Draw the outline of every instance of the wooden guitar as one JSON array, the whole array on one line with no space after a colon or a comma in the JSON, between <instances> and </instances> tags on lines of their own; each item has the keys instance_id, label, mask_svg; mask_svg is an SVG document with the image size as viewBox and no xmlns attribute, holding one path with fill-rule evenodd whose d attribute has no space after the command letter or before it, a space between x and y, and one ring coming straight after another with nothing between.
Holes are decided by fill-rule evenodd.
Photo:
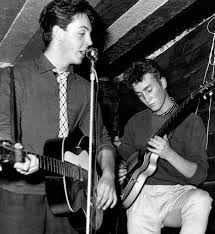
<instances>
[{"instance_id":1,"label":"wooden guitar","mask_svg":"<svg viewBox=\"0 0 215 234\"><path fill-rule=\"evenodd\" d=\"M133 203L135 201L144 185L146 179L154 173L157 167L158 156L148 151L147 148L149 145L147 144L140 150L132 154L125 163L123 163L127 170L126 178L125 179L120 186L119 191L120 189L120 197L124 208L129 208ZM206 95L210 94L214 88L215 79L211 79L206 82L197 89L190 94L181 105L163 125L156 133L151 136L153 137L156 135L162 137L166 134L168 134L178 126L193 110L194 105L197 97L203 96L206 97Z\"/></svg>"},{"instance_id":2,"label":"wooden guitar","mask_svg":"<svg viewBox=\"0 0 215 234\"><path fill-rule=\"evenodd\" d=\"M51 210L55 215L69 215L75 212L77 212L78 219L76 220L81 222L81 225L85 225L87 202L86 194L88 173L88 154L89 138L83 135L82 131L78 127L67 137L62 139L58 138L46 141L44 145L44 155L39 155L22 150L18 150L13 146L7 143L0 144L0 164L7 163L13 163L23 161L28 154L33 154L37 156L39 160L39 168L45 170L45 184L48 202ZM92 225L93 229L96 230L100 228L103 220L103 211L95 208L93 201L91 205Z\"/></svg>"}]
</instances>

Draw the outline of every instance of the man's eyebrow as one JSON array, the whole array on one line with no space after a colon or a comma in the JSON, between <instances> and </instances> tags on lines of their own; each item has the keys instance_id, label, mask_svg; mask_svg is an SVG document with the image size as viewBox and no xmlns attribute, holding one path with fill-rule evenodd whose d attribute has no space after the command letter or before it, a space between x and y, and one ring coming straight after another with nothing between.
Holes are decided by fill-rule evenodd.
<instances>
[{"instance_id":1,"label":"man's eyebrow","mask_svg":"<svg viewBox=\"0 0 215 234\"><path fill-rule=\"evenodd\" d=\"M149 87L150 89L150 85L148 85L145 87L140 91L134 91L136 94L141 93L143 92L141 91L144 91L148 89Z\"/></svg>"},{"instance_id":2,"label":"man's eyebrow","mask_svg":"<svg viewBox=\"0 0 215 234\"><path fill-rule=\"evenodd\" d=\"M89 31L90 29L86 26L82 25L84 26L80 26L81 29L85 29Z\"/></svg>"},{"instance_id":3,"label":"man's eyebrow","mask_svg":"<svg viewBox=\"0 0 215 234\"><path fill-rule=\"evenodd\" d=\"M148 87L149 89L151 85L150 84L146 86L141 90L143 91L148 89Z\"/></svg>"}]
</instances>

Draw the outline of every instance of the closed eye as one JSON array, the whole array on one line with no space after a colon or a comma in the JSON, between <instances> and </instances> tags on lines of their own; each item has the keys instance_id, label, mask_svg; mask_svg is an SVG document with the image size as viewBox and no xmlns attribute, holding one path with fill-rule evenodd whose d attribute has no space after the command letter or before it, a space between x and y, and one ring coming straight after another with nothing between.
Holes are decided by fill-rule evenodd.
<instances>
[{"instance_id":1,"label":"closed eye","mask_svg":"<svg viewBox=\"0 0 215 234\"><path fill-rule=\"evenodd\" d=\"M80 32L79 34L80 36L84 36L85 34L85 32Z\"/></svg>"},{"instance_id":2,"label":"closed eye","mask_svg":"<svg viewBox=\"0 0 215 234\"><path fill-rule=\"evenodd\" d=\"M143 96L142 95L142 94L143 93L139 92L134 93L139 97Z\"/></svg>"}]
</instances>

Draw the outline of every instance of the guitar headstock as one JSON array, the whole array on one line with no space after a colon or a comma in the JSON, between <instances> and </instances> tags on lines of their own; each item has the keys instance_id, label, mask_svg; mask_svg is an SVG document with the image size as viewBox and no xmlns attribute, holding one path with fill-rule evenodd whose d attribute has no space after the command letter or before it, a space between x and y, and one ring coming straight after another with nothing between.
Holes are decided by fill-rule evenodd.
<instances>
[{"instance_id":1,"label":"guitar headstock","mask_svg":"<svg viewBox=\"0 0 215 234\"><path fill-rule=\"evenodd\" d=\"M23 150L16 147L6 142L2 142L0 145L0 164L11 162L9 163L22 162L24 161L24 159L25 155Z\"/></svg>"},{"instance_id":2,"label":"guitar headstock","mask_svg":"<svg viewBox=\"0 0 215 234\"><path fill-rule=\"evenodd\" d=\"M213 78L211 78L211 79L200 85L199 88L191 93L191 99L195 99L193 98L197 96L197 95L201 95L204 99L207 99L207 96L212 96L213 94L213 89L215 89L215 79Z\"/></svg>"}]
</instances>

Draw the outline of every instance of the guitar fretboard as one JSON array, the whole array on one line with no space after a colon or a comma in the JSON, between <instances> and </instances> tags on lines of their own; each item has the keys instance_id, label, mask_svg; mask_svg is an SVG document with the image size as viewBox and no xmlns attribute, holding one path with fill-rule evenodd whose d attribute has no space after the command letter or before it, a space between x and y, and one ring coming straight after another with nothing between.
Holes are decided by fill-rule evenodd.
<instances>
[{"instance_id":1,"label":"guitar fretboard","mask_svg":"<svg viewBox=\"0 0 215 234\"><path fill-rule=\"evenodd\" d=\"M84 181L84 178L87 178L87 171L84 169L71 163L65 161L61 161L53 158L40 155L36 155L39 159L39 167L44 170L71 178L76 180L83 181Z\"/></svg>"},{"instance_id":2,"label":"guitar fretboard","mask_svg":"<svg viewBox=\"0 0 215 234\"><path fill-rule=\"evenodd\" d=\"M86 180L87 176L87 171L79 166L78 166L66 161L62 161L58 159L53 158L42 155L38 155L34 154L39 160L39 168L53 173L71 178L75 180L82 181ZM9 144L1 144L0 147L0 157L2 162L6 161L12 162L12 163L24 161L24 158L26 158L28 154L32 154L32 153L22 150L18 150L13 146Z\"/></svg>"},{"instance_id":3,"label":"guitar fretboard","mask_svg":"<svg viewBox=\"0 0 215 234\"><path fill-rule=\"evenodd\" d=\"M157 135L163 137L164 135L169 133L183 121L191 112L191 104L193 104L194 100L194 99L190 98L190 97L186 99L181 105L173 114L163 125L153 136Z\"/></svg>"}]
</instances>

